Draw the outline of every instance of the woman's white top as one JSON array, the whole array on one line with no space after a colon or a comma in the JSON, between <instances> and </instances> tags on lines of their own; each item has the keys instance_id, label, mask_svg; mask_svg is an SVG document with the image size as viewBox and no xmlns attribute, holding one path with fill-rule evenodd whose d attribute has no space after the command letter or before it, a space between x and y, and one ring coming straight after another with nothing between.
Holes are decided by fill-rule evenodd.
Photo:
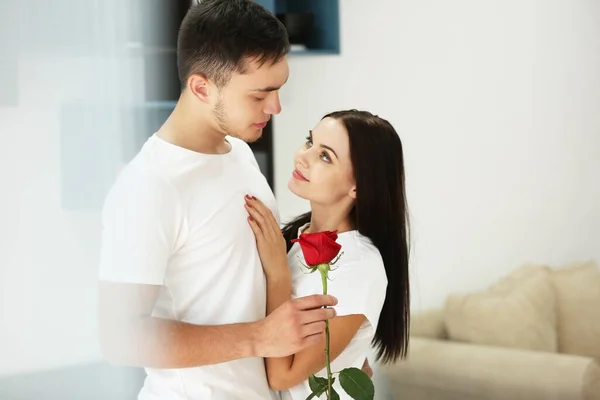
<instances>
[{"instance_id":1,"label":"woman's white top","mask_svg":"<svg viewBox=\"0 0 600 400\"><path fill-rule=\"evenodd\" d=\"M342 246L343 253L329 274L328 293L338 298L338 304L334 307L338 316L361 314L365 316L365 320L349 344L336 359L331 362L332 372L338 372L345 368L352 367L361 368L367 356L371 355L371 345L386 295L387 279L383 262L379 251L372 243L370 239L355 230L338 234L337 242ZM311 274L302 264L306 264L299 243L294 243L288 254L288 261L292 274L292 298L322 293L322 282L319 270ZM292 388L281 392L282 400L305 400L311 392L307 380ZM339 385L338 375L333 375L337 378L334 386L341 399L351 399ZM315 375L326 377L326 368ZM308 225L299 228L298 236ZM326 398L324 393L320 398Z\"/></svg>"}]
</instances>

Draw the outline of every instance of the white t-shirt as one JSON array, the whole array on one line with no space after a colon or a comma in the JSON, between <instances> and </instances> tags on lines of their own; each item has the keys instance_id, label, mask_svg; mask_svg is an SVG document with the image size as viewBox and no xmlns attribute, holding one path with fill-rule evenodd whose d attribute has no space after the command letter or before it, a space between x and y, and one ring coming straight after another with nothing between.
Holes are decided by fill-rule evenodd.
<instances>
[{"instance_id":1,"label":"white t-shirt","mask_svg":"<svg viewBox=\"0 0 600 400\"><path fill-rule=\"evenodd\" d=\"M266 282L255 242L255 237L247 221L248 214L244 207L244 194L253 195L260 199L279 217L274 196L248 145L239 139L227 137L232 149L225 155L200 154L169 143L154 134L121 173L107 197L103 213L103 241L99 276L101 280L162 286L153 316L201 325L215 325L256 321L266 316ZM278 396L269 389L263 358L246 358L209 366L179 369L146 369L147 377L139 396L139 400L205 400L272 399Z\"/></svg>"},{"instance_id":2,"label":"white t-shirt","mask_svg":"<svg viewBox=\"0 0 600 400\"><path fill-rule=\"evenodd\" d=\"M336 269L329 272L328 293L338 298L338 303L335 307L337 316L361 314L367 317L349 344L336 359L331 362L331 371L338 371L350 367L362 368L365 358L371 354L371 342L374 336L386 294L387 278L382 258L378 250L367 237L354 230L338 234L337 242L342 246L343 254L332 268ZM306 264L299 243L294 243L288 254L288 261L292 275L292 298L322 293L322 284L319 271L310 274L302 264ZM307 380L286 391L281 392L282 400L305 400L311 393ZM351 399L339 385L339 380L336 374L336 381L333 385L341 399ZM326 368L315 375L326 377ZM298 231L302 232L307 224ZM320 398L326 398L324 393Z\"/></svg>"}]
</instances>

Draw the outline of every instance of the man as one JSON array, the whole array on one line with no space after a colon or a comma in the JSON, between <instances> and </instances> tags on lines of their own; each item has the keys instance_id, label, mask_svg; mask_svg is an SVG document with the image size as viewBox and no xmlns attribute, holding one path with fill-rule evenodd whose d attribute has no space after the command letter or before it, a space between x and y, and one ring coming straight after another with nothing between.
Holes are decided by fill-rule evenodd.
<instances>
[{"instance_id":1,"label":"man","mask_svg":"<svg viewBox=\"0 0 600 400\"><path fill-rule=\"evenodd\" d=\"M335 305L335 298L317 295L287 302L266 318L266 285L253 233L247 222L243 195L259 196L278 216L274 197L247 143L257 140L270 117L281 110L278 91L288 78L287 54L289 45L285 28L272 14L251 0L206 0L190 9L182 23L178 40L178 65L182 91L173 113L122 172L107 197L103 213L103 242L101 255L99 299L99 326L101 347L108 360L115 364L145 367L148 376L139 396L141 400L161 399L262 400L276 396L269 390L262 357L287 356L321 341L324 333L324 320L334 317L334 310L321 307Z\"/></svg>"}]
</instances>

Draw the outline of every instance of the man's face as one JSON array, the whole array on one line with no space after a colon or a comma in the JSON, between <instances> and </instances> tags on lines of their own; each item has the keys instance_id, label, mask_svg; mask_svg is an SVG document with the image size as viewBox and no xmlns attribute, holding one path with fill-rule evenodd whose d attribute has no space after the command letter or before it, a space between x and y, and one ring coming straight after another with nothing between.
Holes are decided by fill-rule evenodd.
<instances>
[{"instance_id":1,"label":"man's face","mask_svg":"<svg viewBox=\"0 0 600 400\"><path fill-rule=\"evenodd\" d=\"M229 82L219 90L213 111L215 119L219 127L224 133L241 139L247 142L253 142L259 139L266 124L274 114L279 114L281 107L279 96L279 90L287 81L289 74L287 58L285 57L275 64L268 62L259 67L255 61L248 61L248 66L245 74L233 73Z\"/></svg>"}]
</instances>

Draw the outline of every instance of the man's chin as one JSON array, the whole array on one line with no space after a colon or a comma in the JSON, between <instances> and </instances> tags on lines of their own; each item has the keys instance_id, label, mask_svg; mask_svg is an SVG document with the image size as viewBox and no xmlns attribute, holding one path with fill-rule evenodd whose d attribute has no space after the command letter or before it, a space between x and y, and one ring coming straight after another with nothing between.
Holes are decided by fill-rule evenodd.
<instances>
[{"instance_id":1,"label":"man's chin","mask_svg":"<svg viewBox=\"0 0 600 400\"><path fill-rule=\"evenodd\" d=\"M262 136L262 129L253 132L249 132L242 134L230 134L230 136L232 136L242 140L248 143L253 143L259 140Z\"/></svg>"},{"instance_id":2,"label":"man's chin","mask_svg":"<svg viewBox=\"0 0 600 400\"><path fill-rule=\"evenodd\" d=\"M248 143L254 143L258 141L258 140L262 138L262 134L260 134L258 135L252 136L248 141Z\"/></svg>"}]
</instances>

